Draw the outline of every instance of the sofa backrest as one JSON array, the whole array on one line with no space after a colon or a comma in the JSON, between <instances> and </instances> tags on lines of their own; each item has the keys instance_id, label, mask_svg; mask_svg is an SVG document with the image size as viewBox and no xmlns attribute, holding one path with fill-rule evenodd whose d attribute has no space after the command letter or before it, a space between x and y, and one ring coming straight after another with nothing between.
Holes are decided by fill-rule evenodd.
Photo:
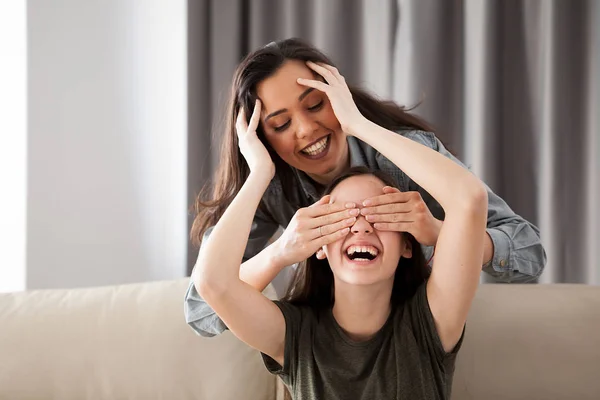
<instances>
[{"instance_id":1,"label":"sofa backrest","mask_svg":"<svg viewBox=\"0 0 600 400\"><path fill-rule=\"evenodd\" d=\"M505 399L600 399L600 287L581 285L550 285L486 284L480 286L467 321L463 346L458 354L453 386L453 399L484 399L488 400Z\"/></svg>"},{"instance_id":2,"label":"sofa backrest","mask_svg":"<svg viewBox=\"0 0 600 400\"><path fill-rule=\"evenodd\" d=\"M276 379L265 370L260 355L228 333L215 338L203 338L198 336L186 325L183 313L183 301L189 279L175 281L72 290L44 290L10 294L0 294L0 399L170 399L227 400L240 399L271 400L275 397Z\"/></svg>"}]
</instances>

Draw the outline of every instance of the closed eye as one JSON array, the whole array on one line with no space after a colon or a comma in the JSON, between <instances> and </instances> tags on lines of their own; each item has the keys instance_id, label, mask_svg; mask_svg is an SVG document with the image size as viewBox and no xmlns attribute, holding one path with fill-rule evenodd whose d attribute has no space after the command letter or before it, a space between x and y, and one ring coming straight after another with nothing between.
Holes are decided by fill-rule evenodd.
<instances>
[{"instance_id":1,"label":"closed eye","mask_svg":"<svg viewBox=\"0 0 600 400\"><path fill-rule=\"evenodd\" d=\"M279 132L285 130L290 124L290 120L287 121L287 122L282 125L272 128L277 132Z\"/></svg>"},{"instance_id":2,"label":"closed eye","mask_svg":"<svg viewBox=\"0 0 600 400\"><path fill-rule=\"evenodd\" d=\"M323 100L320 101L320 102L313 106L309 107L308 108L309 111L315 111L319 110L322 106L323 104Z\"/></svg>"}]
</instances>

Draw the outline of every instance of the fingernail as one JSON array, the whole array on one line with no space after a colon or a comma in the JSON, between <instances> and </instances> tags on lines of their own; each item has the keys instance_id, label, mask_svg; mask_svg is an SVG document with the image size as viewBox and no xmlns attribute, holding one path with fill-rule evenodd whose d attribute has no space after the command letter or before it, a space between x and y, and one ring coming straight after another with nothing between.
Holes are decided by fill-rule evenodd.
<instances>
[{"instance_id":1,"label":"fingernail","mask_svg":"<svg viewBox=\"0 0 600 400\"><path fill-rule=\"evenodd\" d=\"M348 208L356 208L356 204L351 202L349 202L345 204L345 207Z\"/></svg>"},{"instance_id":2,"label":"fingernail","mask_svg":"<svg viewBox=\"0 0 600 400\"><path fill-rule=\"evenodd\" d=\"M360 215L359 214L359 210L355 208L356 209L353 209L349 210L349 215L356 216Z\"/></svg>"},{"instance_id":3,"label":"fingernail","mask_svg":"<svg viewBox=\"0 0 600 400\"><path fill-rule=\"evenodd\" d=\"M347 224L353 223L357 220L356 219L355 217L351 218L346 219L346 221L344 222L349 223Z\"/></svg>"},{"instance_id":4,"label":"fingernail","mask_svg":"<svg viewBox=\"0 0 600 400\"><path fill-rule=\"evenodd\" d=\"M363 200L363 206L369 206L373 203L369 200L365 200L364 202Z\"/></svg>"}]
</instances>

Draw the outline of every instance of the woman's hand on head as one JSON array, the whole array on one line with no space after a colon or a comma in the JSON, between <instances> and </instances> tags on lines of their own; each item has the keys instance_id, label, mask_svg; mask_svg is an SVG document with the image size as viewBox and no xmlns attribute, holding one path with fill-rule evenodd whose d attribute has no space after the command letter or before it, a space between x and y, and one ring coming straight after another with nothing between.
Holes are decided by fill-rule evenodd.
<instances>
[{"instance_id":1,"label":"woman's hand on head","mask_svg":"<svg viewBox=\"0 0 600 400\"><path fill-rule=\"evenodd\" d=\"M387 186L382 189L385 194L365 200L361 212L370 223L372 223L375 229L383 231L388 231L407 232L413 235L418 242L424 245L432 246L436 244L442 224L442 222L434 217L418 192L414 191L408 192L402 192L396 188Z\"/></svg>"},{"instance_id":2,"label":"woman's hand on head","mask_svg":"<svg viewBox=\"0 0 600 400\"><path fill-rule=\"evenodd\" d=\"M335 67L326 64L307 61L307 66L323 77L327 83L317 80L298 78L297 83L314 88L323 92L328 96L330 103L343 131L352 136L353 128L359 125L359 123L365 120L364 116L359 111L344 78Z\"/></svg>"},{"instance_id":3,"label":"woman's hand on head","mask_svg":"<svg viewBox=\"0 0 600 400\"><path fill-rule=\"evenodd\" d=\"M349 233L351 227L355 222L359 211L354 203L330 203L330 197L328 194L309 207L299 209L294 216L283 233L275 242L281 264L288 265L303 261L315 254L324 246L340 239Z\"/></svg>"},{"instance_id":4,"label":"woman's hand on head","mask_svg":"<svg viewBox=\"0 0 600 400\"><path fill-rule=\"evenodd\" d=\"M257 135L256 131L260 119L261 107L260 100L257 99L255 105L249 124L247 120L243 106L239 112L236 121L236 131L238 139L238 145L242 154L247 162L251 172L268 174L272 178L275 172L275 167L268 151Z\"/></svg>"}]
</instances>

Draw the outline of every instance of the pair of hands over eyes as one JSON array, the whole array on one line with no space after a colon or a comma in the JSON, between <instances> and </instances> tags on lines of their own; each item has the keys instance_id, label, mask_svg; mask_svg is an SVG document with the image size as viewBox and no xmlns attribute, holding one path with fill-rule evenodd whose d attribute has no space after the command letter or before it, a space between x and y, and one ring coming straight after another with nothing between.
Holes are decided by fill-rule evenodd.
<instances>
[{"instance_id":1,"label":"pair of hands over eyes","mask_svg":"<svg viewBox=\"0 0 600 400\"><path fill-rule=\"evenodd\" d=\"M281 260L284 265L290 265L308 258L314 254L321 259L325 258L321 248L342 238L347 234L360 215L370 222L376 230L387 231L407 232L412 234L419 243L427 245L434 245L437 240L442 222L433 217L427 206L418 192L401 192L395 188L387 186L382 189L382 195L365 200L360 210L355 203L330 203L330 195L325 196L317 202L310 206L297 211L284 232L276 241Z\"/></svg>"},{"instance_id":2,"label":"pair of hands over eyes","mask_svg":"<svg viewBox=\"0 0 600 400\"><path fill-rule=\"evenodd\" d=\"M434 218L418 192L401 192L396 188L384 187L380 196L365 200L360 209L353 203L330 203L330 197L326 196L311 206L298 210L281 237L275 242L281 265L290 265L302 261L316 253L319 259L325 257L320 249L325 246L346 236L360 214L379 231L394 231L411 233L420 244L432 245L436 243L442 222ZM328 97L333 110L344 132L353 132L352 127L362 122L364 118L358 109L344 78L334 66L306 62L307 66L322 76L327 83L321 81L299 78L298 83L324 92ZM251 173L262 175L270 179L274 176L275 168L268 151L257 136L256 131L260 119L261 105L258 99L248 124L243 107L237 116L236 127L239 148L250 168Z\"/></svg>"}]
</instances>

